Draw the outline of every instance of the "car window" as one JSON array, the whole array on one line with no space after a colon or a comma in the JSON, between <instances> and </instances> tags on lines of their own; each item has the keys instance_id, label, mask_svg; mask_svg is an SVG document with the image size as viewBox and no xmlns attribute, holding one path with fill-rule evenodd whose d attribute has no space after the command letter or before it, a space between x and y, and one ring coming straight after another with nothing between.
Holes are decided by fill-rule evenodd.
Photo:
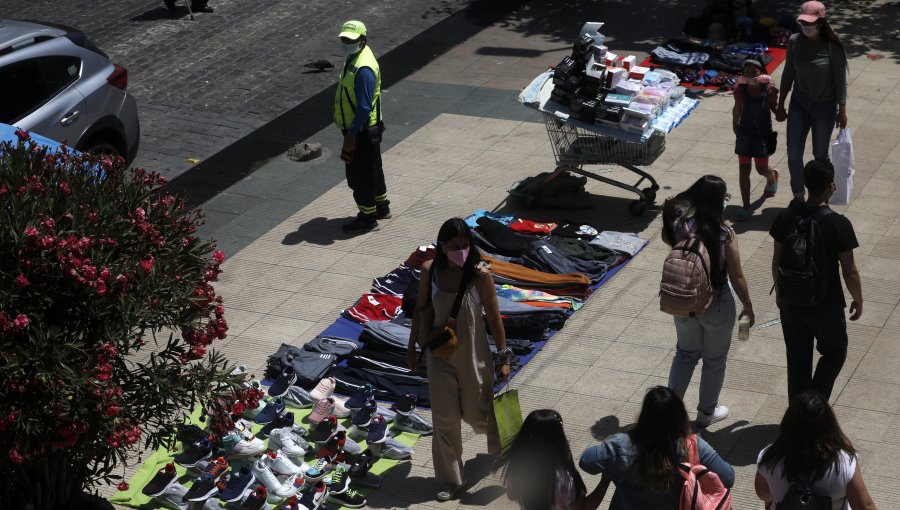
<instances>
[{"instance_id":1,"label":"car window","mask_svg":"<svg viewBox=\"0 0 900 510\"><path fill-rule=\"evenodd\" d=\"M77 57L65 56L49 56L30 59L10 64L0 69L0 122L12 123L29 114L59 93L80 77L81 60Z\"/></svg>"}]
</instances>

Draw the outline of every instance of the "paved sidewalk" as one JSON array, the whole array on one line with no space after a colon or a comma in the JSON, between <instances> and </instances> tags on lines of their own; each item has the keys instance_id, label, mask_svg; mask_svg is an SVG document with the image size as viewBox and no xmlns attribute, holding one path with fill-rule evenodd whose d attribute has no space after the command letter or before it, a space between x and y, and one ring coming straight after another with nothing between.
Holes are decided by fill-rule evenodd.
<instances>
[{"instance_id":1,"label":"paved sidewalk","mask_svg":"<svg viewBox=\"0 0 900 510\"><path fill-rule=\"evenodd\" d=\"M386 131L384 163L394 218L383 222L379 231L348 238L339 229L355 209L336 152L340 138L332 127L309 138L327 147L322 158L302 164L278 156L205 204L210 221L203 233L219 240L229 256L217 290L225 297L231 333L223 348L230 357L260 375L267 356L283 342L300 345L322 330L369 288L371 280L399 264L416 246L432 239L445 218L467 214L478 208L513 210L504 204L507 187L515 180L554 168L551 148L540 116L516 103L516 94L531 78L569 53L570 43L583 21L606 20L609 48L642 57L667 35L651 31L665 20L675 34L688 9L683 2L659 3L651 10L623 2L588 3L544 2L534 1L472 36L384 92ZM851 47L849 116L854 132L857 164L856 193L849 207L836 207L853 221L862 247L855 254L863 278L864 316L849 326L851 350L832 398L843 427L859 450L866 481L880 508L900 508L900 415L900 377L896 369L900 353L900 250L900 211L892 199L900 188L900 47L886 39L859 36ZM588 301L511 384L519 389L524 411L551 406L562 413L574 454L634 421L646 387L665 383L676 340L671 317L658 312L657 291L665 249L659 238L660 221L652 211L637 219L628 214L626 205L634 196L590 180L597 206L586 212L519 211L525 217L585 220L602 229L640 232L651 244ZM734 342L721 401L732 409L732 415L703 434L736 469L735 508L761 508L753 492L756 453L772 439L787 403L784 351L780 326L753 329L749 343ZM666 151L650 168L662 187L660 198L681 191L703 173L721 175L736 195L737 174L728 94L707 94L690 118L668 137ZM398 465L368 501L372 508L512 508L489 469L484 437L463 432L470 492L459 501L435 503L429 437L419 441L413 461ZM769 294L772 244L766 233L771 220L790 198L785 188L748 221L735 227L759 325L778 317ZM696 407L698 374L686 397L688 409ZM860 23L841 27L844 34L868 30ZM620 168L602 168L615 177L631 175ZM774 160L787 176L783 149ZM754 177L754 196L760 195L765 182ZM867 53L882 53L886 58L870 61ZM464 15L451 21L465 27Z\"/></svg>"}]
</instances>

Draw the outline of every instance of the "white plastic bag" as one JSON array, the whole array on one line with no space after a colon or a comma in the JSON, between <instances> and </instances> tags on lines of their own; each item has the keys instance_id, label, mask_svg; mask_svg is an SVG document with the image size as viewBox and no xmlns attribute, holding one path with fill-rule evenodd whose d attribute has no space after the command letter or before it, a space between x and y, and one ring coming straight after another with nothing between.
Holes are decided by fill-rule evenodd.
<instances>
[{"instance_id":1,"label":"white plastic bag","mask_svg":"<svg viewBox=\"0 0 900 510\"><path fill-rule=\"evenodd\" d=\"M831 159L834 166L836 190L828 202L833 205L847 205L853 190L853 179L855 172L855 163L850 128L840 129L838 136L832 146L832 152Z\"/></svg>"}]
</instances>

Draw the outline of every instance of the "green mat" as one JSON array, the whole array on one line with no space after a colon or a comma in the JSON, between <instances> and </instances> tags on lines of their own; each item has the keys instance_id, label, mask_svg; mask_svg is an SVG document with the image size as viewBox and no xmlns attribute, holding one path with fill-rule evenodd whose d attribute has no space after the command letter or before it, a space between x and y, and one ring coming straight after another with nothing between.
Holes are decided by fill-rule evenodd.
<instances>
[{"instance_id":1,"label":"green mat","mask_svg":"<svg viewBox=\"0 0 900 510\"><path fill-rule=\"evenodd\" d=\"M168 508L157 503L150 497L144 495L141 491L146 484L168 463L172 462L175 455L179 453L179 449L171 451L161 447L150 455L128 481L129 488L125 491L119 491L109 499L113 503L146 510L160 510ZM379 475L383 475L400 462L395 460L380 459L371 467L370 472ZM296 423L309 428L307 417L311 414L311 409L298 409L289 407L289 409L294 415ZM395 439L409 446L414 446L420 436L405 432L396 435ZM189 488L192 482L191 478L185 476L187 469L175 464L179 482ZM200 411L196 410L189 419L188 423L202 426L199 420ZM359 493L366 494L375 489L354 487ZM264 426L256 425L251 430L256 433ZM314 460L314 452L306 456L307 461ZM351 420L347 419L343 424L349 429ZM329 503L330 508L335 509L342 508ZM365 450L366 442L360 442L360 446ZM277 508L277 505L268 504L270 508Z\"/></svg>"}]
</instances>

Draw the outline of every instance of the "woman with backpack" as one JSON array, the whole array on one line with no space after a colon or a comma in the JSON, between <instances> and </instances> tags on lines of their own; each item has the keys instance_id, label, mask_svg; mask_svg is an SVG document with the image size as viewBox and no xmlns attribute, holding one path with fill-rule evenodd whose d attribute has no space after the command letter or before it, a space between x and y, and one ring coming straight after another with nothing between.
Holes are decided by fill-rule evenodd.
<instances>
[{"instance_id":1,"label":"woman with backpack","mask_svg":"<svg viewBox=\"0 0 900 510\"><path fill-rule=\"evenodd\" d=\"M828 402L819 392L809 390L799 394L792 400L781 422L779 432L775 442L763 449L759 455L755 486L756 493L765 504L765 509L776 510L804 509L813 510L876 510L876 506L869 494L861 473L856 452L850 441L841 430L834 413ZM804 492L808 493L809 503L804 505L799 501Z\"/></svg>"},{"instance_id":2,"label":"woman with backpack","mask_svg":"<svg viewBox=\"0 0 900 510\"><path fill-rule=\"evenodd\" d=\"M722 216L725 203L730 196L727 192L725 182L717 176L707 175L697 180L690 188L665 202L663 210L662 240L671 247L687 238L698 238L708 255L709 267L705 268L712 295L705 311L688 316L674 316L677 338L676 353L671 364L668 385L683 399L698 361L703 360L696 425L702 428L727 418L730 409L717 401L724 382L727 357L737 316L735 292L743 307L739 317L747 317L751 327L755 319L746 280L743 273L737 239L734 230L723 222Z\"/></svg>"},{"instance_id":3,"label":"woman with backpack","mask_svg":"<svg viewBox=\"0 0 900 510\"><path fill-rule=\"evenodd\" d=\"M781 81L781 93L776 111L776 119L780 122L787 120L787 151L791 182L791 189L796 200L804 202L804 154L807 137L812 130L813 155L815 159L829 159L829 147L834 126L844 129L848 122L846 109L848 64L845 47L827 21L825 5L817 1L807 1L801 5L801 13L797 18L801 32L790 37L787 46L786 59ZM792 90L790 108L785 113L785 99Z\"/></svg>"},{"instance_id":4,"label":"woman with backpack","mask_svg":"<svg viewBox=\"0 0 900 510\"><path fill-rule=\"evenodd\" d=\"M468 225L461 218L451 218L442 225L437 236L435 259L422 264L420 281L407 352L408 367L416 373L419 369L420 356L416 346L425 355L434 426L432 451L435 476L442 486L436 496L437 501L454 500L466 487L462 455L463 447L461 422L465 421L479 434L487 434L489 453L499 453L500 441L492 405L495 371L498 379L505 380L509 375L512 352L507 346L493 279L490 272L484 265ZM492 355L484 322L489 324L498 351Z\"/></svg>"},{"instance_id":5,"label":"woman with backpack","mask_svg":"<svg viewBox=\"0 0 900 510\"><path fill-rule=\"evenodd\" d=\"M719 456L715 450L699 436L692 433L687 413L681 398L671 389L663 386L657 386L650 389L645 396L636 425L628 432L613 434L600 443L585 450L580 459L580 468L586 472L595 475L601 473L610 479L616 488L609 506L610 510L640 509L671 510L679 509L685 478L682 474L681 463L689 462L692 457L715 474L719 481L719 487L729 488L733 485L735 477L733 468Z\"/></svg>"}]
</instances>

